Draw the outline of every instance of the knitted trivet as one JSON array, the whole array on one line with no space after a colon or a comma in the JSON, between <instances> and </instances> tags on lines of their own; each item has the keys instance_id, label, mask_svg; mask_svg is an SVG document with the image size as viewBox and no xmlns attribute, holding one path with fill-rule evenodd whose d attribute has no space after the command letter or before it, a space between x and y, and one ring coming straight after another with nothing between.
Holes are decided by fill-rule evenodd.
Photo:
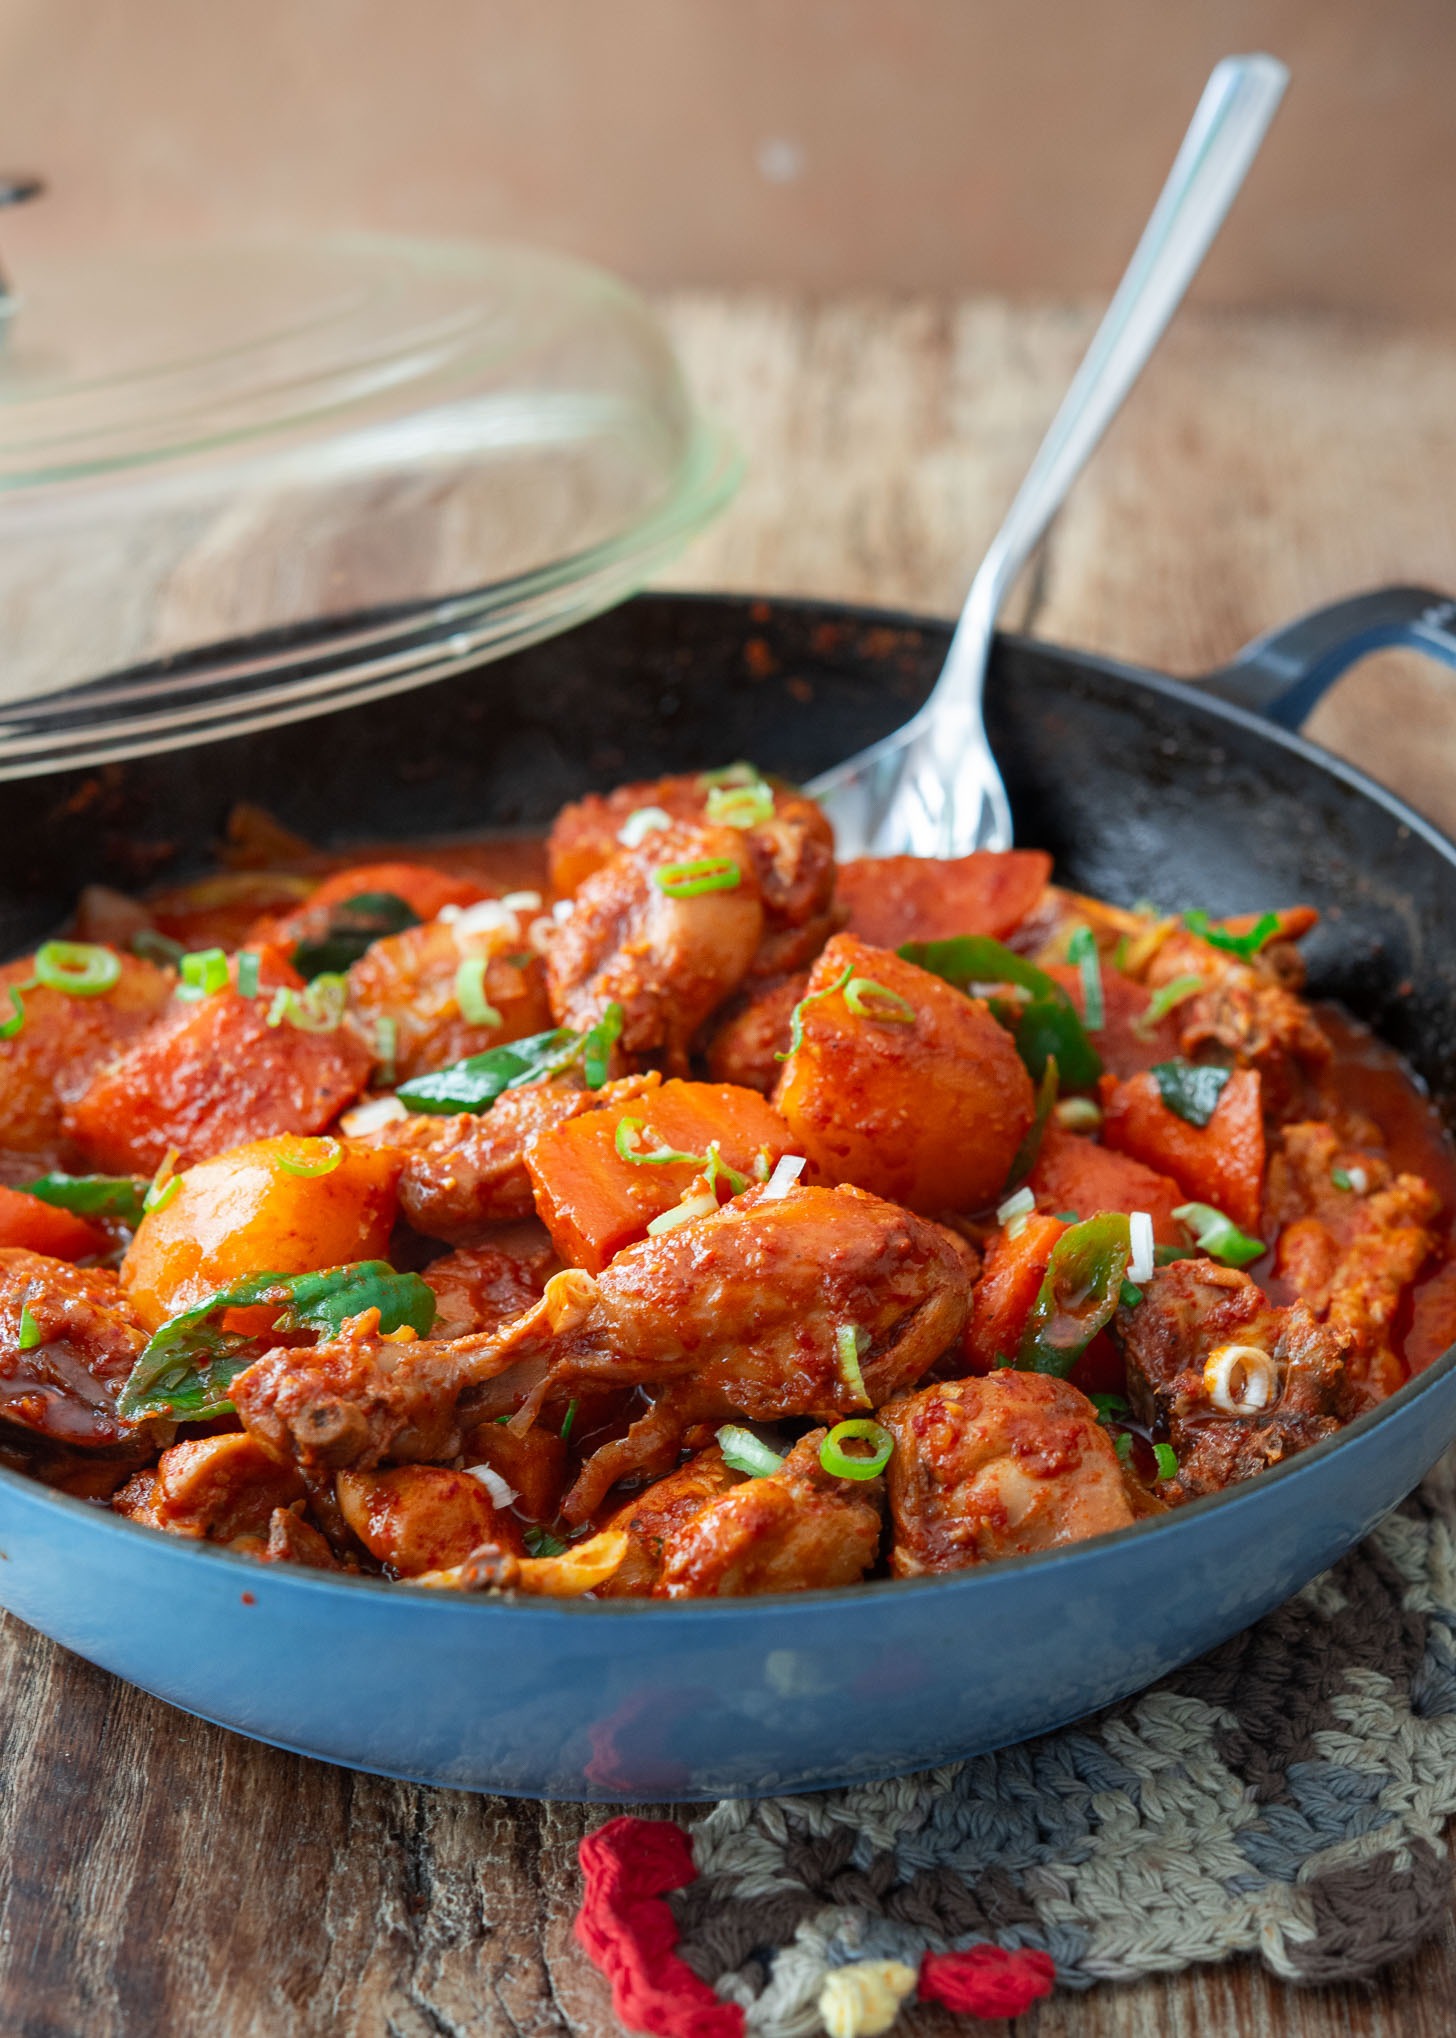
<instances>
[{"instance_id":1,"label":"knitted trivet","mask_svg":"<svg viewBox=\"0 0 1456 2038\"><path fill-rule=\"evenodd\" d=\"M805 1797L723 1802L693 1824L617 1819L582 1842L586 1889L578 1936L613 1982L618 2015L633 2028L671 2038L870 2038L918 1994L982 2016L1014 2014L1053 1984L1074 1989L1251 1953L1291 1982L1353 1980L1409 1953L1443 1922L1450 1889L1443 1825L1456 1808L1456 1536L1451 1508L1430 1491L1387 1518L1361 1547L1262 1622L1186 1670L1087 1722L1023 1745L903 1779Z\"/></svg>"}]
</instances>

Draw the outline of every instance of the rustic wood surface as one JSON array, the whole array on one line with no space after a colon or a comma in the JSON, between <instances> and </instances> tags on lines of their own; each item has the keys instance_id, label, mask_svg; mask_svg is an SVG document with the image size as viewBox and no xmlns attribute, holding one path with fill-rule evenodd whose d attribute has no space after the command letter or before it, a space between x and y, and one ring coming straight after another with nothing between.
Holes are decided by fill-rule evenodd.
<instances>
[{"instance_id":1,"label":"rustic wood surface","mask_svg":"<svg viewBox=\"0 0 1456 2038\"><path fill-rule=\"evenodd\" d=\"M0 2030L17 2038L486 2038L608 2038L615 2029L605 1987L573 1945L576 1840L605 1814L411 1788L284 1755L189 1719L101 1674L7 1618L0 1626L0 1703L7 1726L0 1790ZM1221 661L1249 636L1313 603L1392 578L1456 589L1456 340L1289 321L1185 318L1057 527L1020 606L1038 633L1190 673ZM835 303L813 311L774 301L677 298L666 310L695 382L744 439L753 469L735 509L672 573L673 583L791 591L953 609L1090 330L1085 311ZM1456 1924L1409 1966L1361 1988L1296 1992L1243 1964L1050 2002L1016 2023L1018 2038L1202 2038L1278 2032L1292 2038L1448 2038L1456 1999ZM1456 710L1442 678L1385 658L1354 673L1322 711L1317 731L1449 823L1456 822ZM941 2012L917 2011L901 2026L909 2038L964 2038L970 2026Z\"/></svg>"}]
</instances>

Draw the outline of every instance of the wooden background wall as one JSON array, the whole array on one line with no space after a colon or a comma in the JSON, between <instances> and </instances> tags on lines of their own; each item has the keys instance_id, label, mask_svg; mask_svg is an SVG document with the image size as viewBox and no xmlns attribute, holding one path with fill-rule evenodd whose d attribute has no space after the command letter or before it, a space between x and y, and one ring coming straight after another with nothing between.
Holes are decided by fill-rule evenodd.
<instances>
[{"instance_id":1,"label":"wooden background wall","mask_svg":"<svg viewBox=\"0 0 1456 2038\"><path fill-rule=\"evenodd\" d=\"M1205 302L1356 308L1428 318L1456 313L1456 7L1448 0L408 0L0 0L0 157L49 175L53 195L29 217L0 225L0 246L13 256L60 241L338 225L529 237L587 254L647 284L1067 295L1105 290L1120 269L1212 60L1228 51L1265 46L1292 63L1296 81L1249 193L1198 286Z\"/></svg>"}]
</instances>

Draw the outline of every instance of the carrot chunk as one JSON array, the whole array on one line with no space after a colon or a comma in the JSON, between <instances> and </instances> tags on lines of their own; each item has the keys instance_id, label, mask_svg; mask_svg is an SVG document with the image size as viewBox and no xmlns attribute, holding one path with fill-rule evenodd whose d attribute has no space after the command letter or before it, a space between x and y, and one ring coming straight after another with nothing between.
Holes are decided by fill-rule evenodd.
<instances>
[{"instance_id":1,"label":"carrot chunk","mask_svg":"<svg viewBox=\"0 0 1456 2038\"><path fill-rule=\"evenodd\" d=\"M981 1278L974 1292L972 1317L966 1333L966 1350L973 1372L988 1373L1000 1362L1014 1361L1056 1243L1068 1227L1056 1217L1031 1215L1017 1237L1003 1230L992 1242Z\"/></svg>"},{"instance_id":2,"label":"carrot chunk","mask_svg":"<svg viewBox=\"0 0 1456 2038\"><path fill-rule=\"evenodd\" d=\"M1194 1126L1165 1106L1154 1075L1143 1072L1124 1082L1106 1085L1103 1136L1106 1144L1173 1178L1190 1199L1210 1203L1246 1231L1257 1232L1260 1223L1265 1154L1260 1075L1255 1069L1232 1072L1205 1127Z\"/></svg>"},{"instance_id":3,"label":"carrot chunk","mask_svg":"<svg viewBox=\"0 0 1456 2038\"><path fill-rule=\"evenodd\" d=\"M109 1173L152 1173L174 1147L183 1166L251 1140L285 1132L309 1134L322 1130L363 1089L372 1065L372 1052L346 1023L329 1032L309 1032L287 1023L267 1025L268 1002L224 990L191 1004L176 1004L126 1053L99 1071L66 1114L66 1128L95 1166Z\"/></svg>"},{"instance_id":4,"label":"carrot chunk","mask_svg":"<svg viewBox=\"0 0 1456 2038\"><path fill-rule=\"evenodd\" d=\"M1187 1198L1177 1182L1130 1155L1094 1144L1051 1123L1047 1128L1029 1183L1041 1206L1055 1212L1074 1210L1081 1219L1105 1212L1146 1212L1152 1216L1156 1242L1177 1245L1185 1243L1181 1226L1171 1213Z\"/></svg>"},{"instance_id":5,"label":"carrot chunk","mask_svg":"<svg viewBox=\"0 0 1456 2038\"><path fill-rule=\"evenodd\" d=\"M972 933L1001 939L1025 919L1038 903L1051 874L1051 857L1042 851L1016 850L1002 852L978 851L961 858L945 860L904 856L850 860L839 867L836 898L849 912L848 930L864 941L892 950L909 941L939 940Z\"/></svg>"},{"instance_id":6,"label":"carrot chunk","mask_svg":"<svg viewBox=\"0 0 1456 2038\"><path fill-rule=\"evenodd\" d=\"M0 1186L0 1247L18 1247L53 1258L72 1262L107 1251L109 1240L106 1233L72 1212L11 1188Z\"/></svg>"},{"instance_id":7,"label":"carrot chunk","mask_svg":"<svg viewBox=\"0 0 1456 2038\"><path fill-rule=\"evenodd\" d=\"M538 1135L525 1152L537 1207L563 1260L596 1274L625 1246L646 1235L648 1223L677 1204L703 1169L697 1161L664 1162L623 1160L617 1146L618 1128L624 1117L640 1122L636 1151L668 1150L693 1156L706 1156L709 1144L716 1142L724 1163L750 1179L794 1149L793 1136L781 1116L757 1092L737 1087L674 1080L624 1103L581 1114Z\"/></svg>"}]
</instances>

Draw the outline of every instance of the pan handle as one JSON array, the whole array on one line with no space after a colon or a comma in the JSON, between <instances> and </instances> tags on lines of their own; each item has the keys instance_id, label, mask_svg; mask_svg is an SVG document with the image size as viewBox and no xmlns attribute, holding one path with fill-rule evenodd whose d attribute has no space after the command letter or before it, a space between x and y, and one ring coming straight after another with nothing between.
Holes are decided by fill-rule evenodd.
<instances>
[{"instance_id":1,"label":"pan handle","mask_svg":"<svg viewBox=\"0 0 1456 2038\"><path fill-rule=\"evenodd\" d=\"M1456 600L1419 587L1393 587L1376 590L1323 607L1252 642L1227 665L1204 678L1203 689L1289 729L1297 730L1335 681L1358 659L1376 650L1400 646L1421 650L1456 667Z\"/></svg>"}]
</instances>

